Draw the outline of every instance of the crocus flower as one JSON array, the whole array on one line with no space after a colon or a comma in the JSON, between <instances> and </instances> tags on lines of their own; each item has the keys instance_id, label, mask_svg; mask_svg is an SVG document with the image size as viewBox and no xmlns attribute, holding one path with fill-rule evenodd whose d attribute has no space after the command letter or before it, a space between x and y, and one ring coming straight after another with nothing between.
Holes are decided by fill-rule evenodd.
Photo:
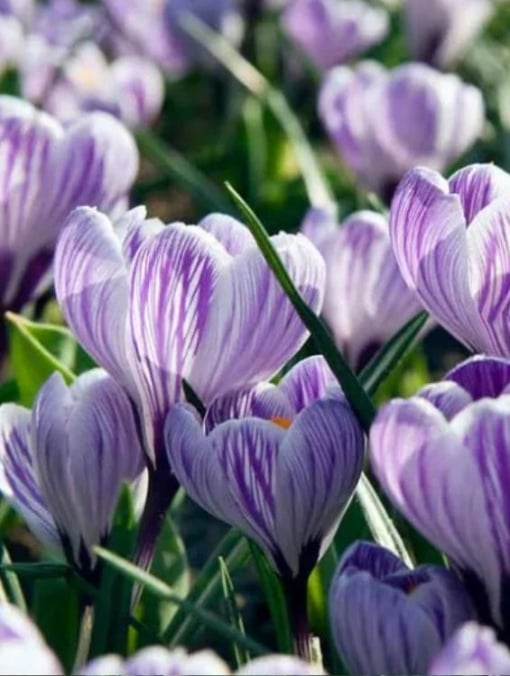
<instances>
[{"instance_id":1,"label":"crocus flower","mask_svg":"<svg viewBox=\"0 0 510 676\"><path fill-rule=\"evenodd\" d=\"M123 384L142 408L149 454L152 459L163 450L162 437L165 418L171 406L185 399L182 382L184 377L205 405L231 390L251 385L275 375L305 342L308 333L263 258L249 230L242 224L227 216L211 215L195 227L176 223L165 227L157 221L144 221L144 211L135 210L126 217L129 222L121 237L107 217L94 209L80 208L71 215L58 243L55 263L56 289L58 300L75 335L95 360ZM304 236L281 234L271 238L296 285L314 310L321 310L325 273L322 257Z\"/></svg>"},{"instance_id":2,"label":"crocus flower","mask_svg":"<svg viewBox=\"0 0 510 676\"><path fill-rule=\"evenodd\" d=\"M121 387L101 370L97 369L80 376L70 387L66 386L61 375L57 372L42 386L31 411L14 403L0 406L0 488L3 494L23 516L34 534L50 547L63 550L71 563L87 576L94 576L96 558L91 548L105 542L109 532L122 483L138 481L142 492L143 454L132 406Z\"/></svg>"},{"instance_id":3,"label":"crocus flower","mask_svg":"<svg viewBox=\"0 0 510 676\"><path fill-rule=\"evenodd\" d=\"M508 330L508 291L510 287L510 251L509 201L510 175L492 165L471 165L457 172L447 181L434 171L421 168L410 171L399 186L391 207L390 232L393 250L402 275L408 286L416 293L423 305L440 324L473 351L502 356L510 355L510 336Z\"/></svg>"},{"instance_id":4,"label":"crocus flower","mask_svg":"<svg viewBox=\"0 0 510 676\"><path fill-rule=\"evenodd\" d=\"M373 543L359 542L351 546L343 556L332 580L329 596L330 622L335 643L350 673L370 676L426 673L431 661L446 641L461 624L473 618L474 612L468 595L455 575L445 569L430 565L423 565L411 570L393 553Z\"/></svg>"},{"instance_id":5,"label":"crocus flower","mask_svg":"<svg viewBox=\"0 0 510 676\"><path fill-rule=\"evenodd\" d=\"M507 631L510 626L507 593L510 570L510 511L508 507L508 467L510 463L510 395L505 393L494 398L484 397L468 403L456 413L452 406L433 398L434 403L419 395L406 400L398 399L389 403L379 411L370 433L372 467L382 486L396 506L412 524L449 557L461 574L476 603L480 618L484 623L493 623Z\"/></svg>"},{"instance_id":6,"label":"crocus flower","mask_svg":"<svg viewBox=\"0 0 510 676\"><path fill-rule=\"evenodd\" d=\"M465 152L481 133L484 122L484 106L481 92L475 87L465 84L457 76L438 72L423 64L410 63L388 72L376 62L361 62L354 70L344 67L336 67L326 75L320 92L319 113L323 123L346 164L366 187L378 192L387 198L391 196L398 181L408 169L420 164L441 171Z\"/></svg>"},{"instance_id":7,"label":"crocus flower","mask_svg":"<svg viewBox=\"0 0 510 676\"><path fill-rule=\"evenodd\" d=\"M330 328L336 344L354 368L359 368L400 328L422 308L413 292L408 289L401 276L391 248L387 220L383 215L369 211L361 211L353 214L339 226L334 216L325 210L314 208L307 213L300 230L313 241L325 259L327 275L326 291L322 315Z\"/></svg>"},{"instance_id":8,"label":"crocus flower","mask_svg":"<svg viewBox=\"0 0 510 676\"><path fill-rule=\"evenodd\" d=\"M96 110L102 110L118 117L130 128L150 124L160 112L164 95L163 77L153 62L134 55L121 57L109 64L101 50L95 43L87 42L76 48L72 54L62 58L62 54L57 54L53 45L48 44L43 47L43 51L48 50L48 58L41 58L40 51L34 64L23 69L21 82L22 90L63 123L68 123L78 118L85 112ZM34 69L39 69L39 78ZM30 49L27 56L30 60Z\"/></svg>"},{"instance_id":9,"label":"crocus flower","mask_svg":"<svg viewBox=\"0 0 510 676\"><path fill-rule=\"evenodd\" d=\"M29 618L22 613L17 607L4 602L0 602L0 674L18 676L38 676L43 673L52 676L63 676L63 671L56 657L48 647L39 631Z\"/></svg>"},{"instance_id":10,"label":"crocus flower","mask_svg":"<svg viewBox=\"0 0 510 676\"><path fill-rule=\"evenodd\" d=\"M427 62L440 67L447 67L462 57L495 9L495 2L491 0L426 0L405 0L404 6L408 43L411 54L414 59Z\"/></svg>"},{"instance_id":11,"label":"crocus flower","mask_svg":"<svg viewBox=\"0 0 510 676\"><path fill-rule=\"evenodd\" d=\"M336 0L292 0L286 7L282 20L285 31L303 50L320 70L326 70L349 60L365 51L382 40L388 32L388 16L384 10L372 7L366 3L358 0L347 2Z\"/></svg>"},{"instance_id":12,"label":"crocus flower","mask_svg":"<svg viewBox=\"0 0 510 676\"><path fill-rule=\"evenodd\" d=\"M2 76L7 69L18 67L23 49L24 39L24 33L22 24L16 17L7 15L0 13L0 76Z\"/></svg>"},{"instance_id":13,"label":"crocus flower","mask_svg":"<svg viewBox=\"0 0 510 676\"><path fill-rule=\"evenodd\" d=\"M0 96L0 199L3 206L0 222L0 310L18 310L32 297L49 269L56 238L69 212L79 204L97 205L106 210L114 210L123 203L136 175L138 166L138 154L132 137L122 125L113 118L102 113L86 115L65 130L52 117L37 111L28 103L12 97Z\"/></svg>"},{"instance_id":14,"label":"crocus flower","mask_svg":"<svg viewBox=\"0 0 510 676\"><path fill-rule=\"evenodd\" d=\"M50 0L46 4L38 3L38 7L31 25L31 33L38 35L51 44L69 48L72 48L82 41L94 38L100 40L104 31L104 16L100 6L85 4L79 0Z\"/></svg>"},{"instance_id":15,"label":"crocus flower","mask_svg":"<svg viewBox=\"0 0 510 676\"><path fill-rule=\"evenodd\" d=\"M510 673L510 652L504 644L498 642L494 631L490 628L480 626L473 622L469 622L462 626L447 643L439 654L434 660L428 673L432 676L477 676L481 674L490 674L503 676Z\"/></svg>"}]
</instances>

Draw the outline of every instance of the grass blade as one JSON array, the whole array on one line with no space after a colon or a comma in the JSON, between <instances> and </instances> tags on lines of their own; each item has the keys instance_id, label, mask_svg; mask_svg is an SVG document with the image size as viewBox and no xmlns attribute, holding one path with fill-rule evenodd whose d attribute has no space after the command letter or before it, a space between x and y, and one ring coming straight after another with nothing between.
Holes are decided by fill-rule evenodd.
<instances>
[{"instance_id":1,"label":"grass blade","mask_svg":"<svg viewBox=\"0 0 510 676\"><path fill-rule=\"evenodd\" d=\"M226 564L223 558L219 557L219 569L221 577L223 593L228 619L231 625L235 627L241 634L246 635L243 620L238 608L235 596L235 589ZM233 647L234 658L236 666L239 668L250 659L250 655L248 651L240 649L242 648L235 644Z\"/></svg>"},{"instance_id":2,"label":"grass blade","mask_svg":"<svg viewBox=\"0 0 510 676\"><path fill-rule=\"evenodd\" d=\"M10 566L12 563L8 550L3 543L0 552L0 563L2 570L0 570L0 581L2 584L3 590L9 601L25 612L27 611L26 601L16 573L11 570L6 570L4 566Z\"/></svg>"},{"instance_id":3,"label":"grass blade","mask_svg":"<svg viewBox=\"0 0 510 676\"><path fill-rule=\"evenodd\" d=\"M183 18L181 23L184 29L219 62L251 93L262 103L268 107L279 122L293 147L304 181L310 203L317 207L326 207L335 203L331 192L299 120L290 107L282 92L271 85L267 79L222 36L210 28L196 17L188 13Z\"/></svg>"},{"instance_id":4,"label":"grass blade","mask_svg":"<svg viewBox=\"0 0 510 676\"><path fill-rule=\"evenodd\" d=\"M225 639L232 641L256 655L263 655L268 654L269 650L249 637L244 635L212 613L176 595L173 589L157 578L139 568L127 560L101 547L95 547L94 550L98 556L117 570L127 578L154 594L162 600L172 602L182 607L188 613L195 616L205 626Z\"/></svg>"},{"instance_id":5,"label":"grass blade","mask_svg":"<svg viewBox=\"0 0 510 676\"><path fill-rule=\"evenodd\" d=\"M231 185L227 184L227 189L246 220L255 239L266 261L273 272L305 325L309 331L317 347L326 360L341 386L359 421L363 428L368 431L375 414L375 407L350 367L336 347L330 334L323 322L307 305L296 288L273 246L271 241L263 225L253 211Z\"/></svg>"}]
</instances>

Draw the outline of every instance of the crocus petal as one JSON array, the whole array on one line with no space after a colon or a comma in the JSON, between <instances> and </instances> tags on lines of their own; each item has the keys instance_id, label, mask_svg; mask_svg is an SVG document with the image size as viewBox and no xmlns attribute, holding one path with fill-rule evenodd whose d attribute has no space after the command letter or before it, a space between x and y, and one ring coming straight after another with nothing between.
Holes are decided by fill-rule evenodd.
<instances>
[{"instance_id":1,"label":"crocus petal","mask_svg":"<svg viewBox=\"0 0 510 676\"><path fill-rule=\"evenodd\" d=\"M326 549L339 521L350 501L362 471L364 456L364 435L353 413L346 403L339 399L326 399L315 402L299 414L283 440L277 462L275 494L276 498L276 540L288 566L295 576L308 562L302 562L300 558L303 550L307 547L315 548L315 560L311 561L312 568L321 552Z\"/></svg>"},{"instance_id":2,"label":"crocus petal","mask_svg":"<svg viewBox=\"0 0 510 676\"><path fill-rule=\"evenodd\" d=\"M252 660L235 672L236 676L259 676L262 674L270 674L273 676L287 676L291 674L294 676L320 676L325 674L322 668L317 665L311 664L291 655L271 655L260 657Z\"/></svg>"},{"instance_id":3,"label":"crocus petal","mask_svg":"<svg viewBox=\"0 0 510 676\"><path fill-rule=\"evenodd\" d=\"M211 676L215 675L222 676L227 676L231 673L226 663L211 651L203 651L192 654L188 654L180 648L171 651L159 646L154 646L140 651L125 662L124 669L125 676L158 676L162 674L179 674L179 676Z\"/></svg>"},{"instance_id":4,"label":"crocus petal","mask_svg":"<svg viewBox=\"0 0 510 676\"><path fill-rule=\"evenodd\" d=\"M127 269L120 242L108 218L96 210L85 207L75 210L70 216L57 244L55 255L55 288L58 301L73 332L92 357L133 394L137 391L129 375L128 357L129 343L126 337L127 327L128 288Z\"/></svg>"},{"instance_id":5,"label":"crocus petal","mask_svg":"<svg viewBox=\"0 0 510 676\"><path fill-rule=\"evenodd\" d=\"M190 382L203 401L207 402L231 389L235 389L272 377L303 345L307 337L307 331L257 247L253 247L231 260L220 277L211 297L210 318L199 346L194 365L189 377ZM304 236L281 234L272 238L272 242L279 254L289 274L309 306L316 312L322 307L325 278L324 261L313 245Z\"/></svg>"},{"instance_id":6,"label":"crocus petal","mask_svg":"<svg viewBox=\"0 0 510 676\"><path fill-rule=\"evenodd\" d=\"M510 189L510 175L498 167L492 164L473 164L459 170L452 175L449 180L450 191L459 195L462 207L467 223L471 223L477 214L497 198L505 196Z\"/></svg>"},{"instance_id":7,"label":"crocus petal","mask_svg":"<svg viewBox=\"0 0 510 676\"><path fill-rule=\"evenodd\" d=\"M445 417L450 420L458 413L474 400L465 389L455 382L445 381L438 383L430 384L420 389L417 395L431 403L442 412Z\"/></svg>"},{"instance_id":8,"label":"crocus petal","mask_svg":"<svg viewBox=\"0 0 510 676\"><path fill-rule=\"evenodd\" d=\"M444 326L463 342L475 346L478 341L477 329L479 322L469 289L468 254L465 229L466 224L458 196L449 194L448 184L440 175L423 167L409 172L399 185L392 204L390 219L390 234L394 253L402 275L408 286L415 292L426 309ZM460 304L464 310L461 316L457 310Z\"/></svg>"},{"instance_id":9,"label":"crocus petal","mask_svg":"<svg viewBox=\"0 0 510 676\"><path fill-rule=\"evenodd\" d=\"M121 119L131 128L152 123L160 113L164 97L164 82L161 74L157 67L150 61L134 55L130 55L119 58L112 63L110 70L110 76L117 93L121 114Z\"/></svg>"},{"instance_id":10,"label":"crocus petal","mask_svg":"<svg viewBox=\"0 0 510 676\"><path fill-rule=\"evenodd\" d=\"M75 676L104 676L108 674L122 676L126 676L123 659L116 655L107 655L95 659L89 662L85 665L81 667L75 672ZM139 676L142 676L141 672Z\"/></svg>"},{"instance_id":11,"label":"crocus petal","mask_svg":"<svg viewBox=\"0 0 510 676\"><path fill-rule=\"evenodd\" d=\"M20 406L13 404L5 404L0 407L0 489L3 495L23 516L31 530L47 545L56 550L60 550L60 542L56 525L48 509L46 501L41 493L35 472L30 437L30 411Z\"/></svg>"},{"instance_id":12,"label":"crocus petal","mask_svg":"<svg viewBox=\"0 0 510 676\"><path fill-rule=\"evenodd\" d=\"M473 401L486 397L496 398L507 391L510 385L510 360L497 357L488 357L481 355L476 355L457 366L446 374L445 380L454 382L470 395Z\"/></svg>"},{"instance_id":13,"label":"crocus petal","mask_svg":"<svg viewBox=\"0 0 510 676\"><path fill-rule=\"evenodd\" d=\"M220 213L214 213L206 216L198 223L199 227L213 235L224 247L231 256L237 256L255 245L255 241L248 228L237 220L227 215Z\"/></svg>"},{"instance_id":14,"label":"crocus petal","mask_svg":"<svg viewBox=\"0 0 510 676\"><path fill-rule=\"evenodd\" d=\"M42 636L35 625L15 606L2 602L0 606L0 674L11 674L15 676L37 676L44 673L50 676L63 676L63 671L56 657L46 645Z\"/></svg>"},{"instance_id":15,"label":"crocus petal","mask_svg":"<svg viewBox=\"0 0 510 676\"><path fill-rule=\"evenodd\" d=\"M325 395L329 387L337 384L337 381L323 356L314 356L303 360L291 369L282 379L279 385L279 389L288 400L292 406L294 412L297 413Z\"/></svg>"},{"instance_id":16,"label":"crocus petal","mask_svg":"<svg viewBox=\"0 0 510 676\"><path fill-rule=\"evenodd\" d=\"M472 296L476 305L483 329L479 336L478 347L490 353L505 356L510 352L510 330L506 319L510 310L509 292L510 288L510 198L506 197L494 201L477 214L467 232L467 244L470 268L469 282Z\"/></svg>"},{"instance_id":17,"label":"crocus petal","mask_svg":"<svg viewBox=\"0 0 510 676\"><path fill-rule=\"evenodd\" d=\"M504 644L498 642L494 631L490 628L480 626L473 622L469 622L462 626L450 640L434 660L428 673L432 676L476 676L480 674L487 674L502 675L510 673L510 652Z\"/></svg>"}]
</instances>

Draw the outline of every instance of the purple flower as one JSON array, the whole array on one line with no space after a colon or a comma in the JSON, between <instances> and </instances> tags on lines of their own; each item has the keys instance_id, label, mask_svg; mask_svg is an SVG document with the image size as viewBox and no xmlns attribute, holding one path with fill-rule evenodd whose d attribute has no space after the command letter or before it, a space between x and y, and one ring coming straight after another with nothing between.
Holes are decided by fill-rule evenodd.
<instances>
[{"instance_id":1,"label":"purple flower","mask_svg":"<svg viewBox=\"0 0 510 676\"><path fill-rule=\"evenodd\" d=\"M332 580L329 596L330 620L334 641L350 674L364 674L368 676L382 674L425 674L432 659L457 627L473 617L473 610L469 597L457 577L445 569L425 564L411 571L397 556L373 543L358 542L351 546L343 556Z\"/></svg>"},{"instance_id":2,"label":"purple flower","mask_svg":"<svg viewBox=\"0 0 510 676\"><path fill-rule=\"evenodd\" d=\"M507 357L510 349L510 338L507 319L510 284L510 231L508 191L510 187L510 175L492 165L471 165L457 172L447 181L435 172L421 168L409 172L399 186L391 207L390 232L393 250L404 279L433 317L471 350Z\"/></svg>"},{"instance_id":3,"label":"purple flower","mask_svg":"<svg viewBox=\"0 0 510 676\"><path fill-rule=\"evenodd\" d=\"M79 377L70 387L66 386L60 374L54 374L39 391L32 412L16 404L5 404L0 407L0 487L4 495L26 519L28 525L43 542L54 548L62 548L71 562L87 575L94 573L95 563L94 546L104 542L109 533L121 486L125 482L141 478L144 462L136 422L130 401L117 383L98 368Z\"/></svg>"},{"instance_id":4,"label":"purple flower","mask_svg":"<svg viewBox=\"0 0 510 676\"><path fill-rule=\"evenodd\" d=\"M464 389L464 407L458 391L452 405L432 396L434 403L444 408L445 414L423 396L394 400L380 410L372 427L370 437L372 468L391 500L410 522L447 555L461 573L476 603L482 621L509 628L508 591L510 568L510 512L508 504L508 469L510 465L510 397L507 393L493 399L484 397L470 403L465 401L471 394ZM486 379L496 383L497 376Z\"/></svg>"},{"instance_id":5,"label":"purple flower","mask_svg":"<svg viewBox=\"0 0 510 676\"><path fill-rule=\"evenodd\" d=\"M334 216L322 210L312 208L306 216L301 229L315 244L325 259L327 274L326 292L322 314L333 334L336 344L353 367L360 368L389 338L421 309L419 302L403 281L391 249L387 221L382 215L368 211L361 211L353 214L339 227Z\"/></svg>"},{"instance_id":6,"label":"purple flower","mask_svg":"<svg viewBox=\"0 0 510 676\"><path fill-rule=\"evenodd\" d=\"M169 413L166 425L166 440L169 463L178 479L192 499L219 519L237 527L262 547L275 568L285 580L306 579L317 561L328 546L355 489L362 470L364 447L363 434L352 412L341 396L318 400L300 412L291 420L281 416L281 409L275 405L275 415L268 420L250 417L220 423L206 436L195 413L184 405L176 406Z\"/></svg>"},{"instance_id":7,"label":"purple flower","mask_svg":"<svg viewBox=\"0 0 510 676\"><path fill-rule=\"evenodd\" d=\"M63 672L56 657L46 645L42 636L39 631L29 618L22 613L17 607L4 602L0 602L0 674L35 676L46 674L50 676L62 676Z\"/></svg>"},{"instance_id":8,"label":"purple flower","mask_svg":"<svg viewBox=\"0 0 510 676\"><path fill-rule=\"evenodd\" d=\"M404 6L408 43L411 54L414 59L427 62L440 67L447 67L462 57L495 9L495 2L491 0L429 0L425 3L421 0L404 0Z\"/></svg>"},{"instance_id":9,"label":"purple flower","mask_svg":"<svg viewBox=\"0 0 510 676\"><path fill-rule=\"evenodd\" d=\"M482 627L473 622L469 622L462 626L453 636L434 660L428 674L432 676L476 676L480 674L490 674L503 676L510 673L510 652L506 646L498 642L494 631L487 627Z\"/></svg>"},{"instance_id":10,"label":"purple flower","mask_svg":"<svg viewBox=\"0 0 510 676\"><path fill-rule=\"evenodd\" d=\"M37 111L28 103L12 97L0 96L0 200L2 207L0 222L0 305L3 310L19 310L34 294L48 271L58 234L69 212L79 204L97 205L106 210L116 209L123 201L134 180L138 167L138 154L132 136L115 119L101 113L88 115L64 130L53 118Z\"/></svg>"},{"instance_id":11,"label":"purple flower","mask_svg":"<svg viewBox=\"0 0 510 676\"><path fill-rule=\"evenodd\" d=\"M227 215L211 215L195 227L176 223L165 227L157 221L145 221L140 209L128 213L118 234L108 218L95 210L83 208L72 213L57 246L55 269L57 296L73 332L98 363L124 385L142 409L149 454L153 460L163 449L163 424L172 404L184 400L182 378L186 379L205 405L231 390L252 385L276 374L304 343L308 333L264 260L247 228ZM314 310L320 310L325 279L324 263L319 253L303 236L280 234L273 241L295 283Z\"/></svg>"},{"instance_id":12,"label":"purple flower","mask_svg":"<svg viewBox=\"0 0 510 676\"><path fill-rule=\"evenodd\" d=\"M0 76L2 76L7 69L18 67L23 50L24 40L24 33L22 24L16 17L0 13Z\"/></svg>"},{"instance_id":13,"label":"purple flower","mask_svg":"<svg viewBox=\"0 0 510 676\"><path fill-rule=\"evenodd\" d=\"M287 4L282 20L285 31L309 56L319 69L324 70L345 62L365 51L382 40L388 32L388 16L384 10L374 8L364 2L353 0L346 2L335 0L293 0Z\"/></svg>"},{"instance_id":14,"label":"purple flower","mask_svg":"<svg viewBox=\"0 0 510 676\"><path fill-rule=\"evenodd\" d=\"M156 66L150 61L137 56L121 57L109 64L100 49L92 42L83 43L67 56L59 54L53 45L48 44L42 45L39 41L35 61L30 67L31 55L29 50L22 79L22 89L49 112L63 122L68 123L80 117L83 113L98 110L111 113L122 120L129 128L150 124L158 115L162 106L164 94L163 78Z\"/></svg>"},{"instance_id":15,"label":"purple flower","mask_svg":"<svg viewBox=\"0 0 510 676\"><path fill-rule=\"evenodd\" d=\"M377 62L361 62L354 71L346 67L336 67L326 75L320 92L319 113L322 121L346 164L367 187L388 197L405 171L419 164L441 171L464 153L480 135L484 122L484 107L481 93L477 88L465 84L456 76L442 74L422 64L407 64L387 72Z\"/></svg>"},{"instance_id":16,"label":"purple flower","mask_svg":"<svg viewBox=\"0 0 510 676\"><path fill-rule=\"evenodd\" d=\"M79 0L49 0L49 2L39 5L31 26L32 33L40 36L50 44L68 48L73 47L83 40L101 39L104 28L104 17L101 7L90 4L86 5Z\"/></svg>"}]
</instances>

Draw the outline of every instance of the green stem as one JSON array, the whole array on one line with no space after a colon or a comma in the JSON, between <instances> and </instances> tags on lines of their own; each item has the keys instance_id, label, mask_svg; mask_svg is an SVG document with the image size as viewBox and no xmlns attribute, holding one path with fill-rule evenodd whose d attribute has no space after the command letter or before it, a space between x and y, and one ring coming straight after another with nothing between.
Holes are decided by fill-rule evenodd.
<instances>
[{"instance_id":1,"label":"green stem","mask_svg":"<svg viewBox=\"0 0 510 676\"><path fill-rule=\"evenodd\" d=\"M86 604L83 610L81 622L77 648L73 673L78 673L78 670L84 665L87 660L90 648L94 618L94 608L92 605Z\"/></svg>"}]
</instances>

